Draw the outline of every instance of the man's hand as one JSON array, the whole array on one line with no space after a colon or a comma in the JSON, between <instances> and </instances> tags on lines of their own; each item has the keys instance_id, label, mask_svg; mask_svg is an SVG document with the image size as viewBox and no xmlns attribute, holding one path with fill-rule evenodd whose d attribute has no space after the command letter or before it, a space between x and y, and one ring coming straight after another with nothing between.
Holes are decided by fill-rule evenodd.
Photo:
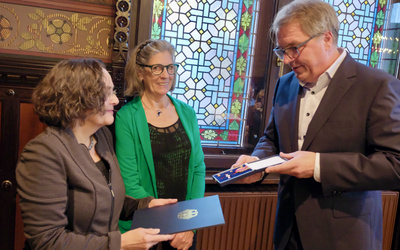
<instances>
[{"instance_id":1,"label":"man's hand","mask_svg":"<svg viewBox=\"0 0 400 250\"><path fill-rule=\"evenodd\" d=\"M166 205L171 204L173 204L177 202L177 199L154 199L150 201L148 206L149 208L153 207Z\"/></svg>"},{"instance_id":2,"label":"man's hand","mask_svg":"<svg viewBox=\"0 0 400 250\"><path fill-rule=\"evenodd\" d=\"M280 153L281 157L288 159L289 160L279 165L273 166L266 168L265 173L273 173L284 174L294 176L298 178L308 178L313 177L315 164L316 153L312 152L304 151L296 151L296 152L285 154L287 153Z\"/></svg>"},{"instance_id":3,"label":"man's hand","mask_svg":"<svg viewBox=\"0 0 400 250\"><path fill-rule=\"evenodd\" d=\"M258 160L258 158L256 157L251 156L247 155L241 155L236 162L236 163L231 166L231 168L235 168L239 167L245 163L253 162L254 161ZM235 183L247 184L250 184L255 182L261 179L263 175L263 172L259 173L256 173L254 174L239 180Z\"/></svg>"},{"instance_id":4,"label":"man's hand","mask_svg":"<svg viewBox=\"0 0 400 250\"><path fill-rule=\"evenodd\" d=\"M185 231L187 232L183 232L175 234L175 237L170 241L170 245L175 248L179 250L187 250L192 246L193 242L194 232L192 231Z\"/></svg>"}]
</instances>

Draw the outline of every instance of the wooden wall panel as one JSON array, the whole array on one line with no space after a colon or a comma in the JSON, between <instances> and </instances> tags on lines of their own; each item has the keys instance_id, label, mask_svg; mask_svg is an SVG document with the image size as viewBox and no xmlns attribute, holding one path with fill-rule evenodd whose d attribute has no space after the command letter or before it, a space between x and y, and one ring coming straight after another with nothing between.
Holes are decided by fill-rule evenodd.
<instances>
[{"instance_id":1,"label":"wooden wall panel","mask_svg":"<svg viewBox=\"0 0 400 250\"><path fill-rule=\"evenodd\" d=\"M239 250L273 250L273 230L274 226L277 201L277 196L276 192L266 192L254 193L238 192L236 193L206 193L206 196L219 194L220 199L226 225L198 230L197 247L198 250L218 250L222 249ZM396 215L399 192L386 191L382 192L383 210L383 250L391 250L392 239Z\"/></svg>"},{"instance_id":2,"label":"wooden wall panel","mask_svg":"<svg viewBox=\"0 0 400 250\"><path fill-rule=\"evenodd\" d=\"M45 124L41 123L38 116L34 113L34 105L31 103L20 103L20 116L19 139L19 155L25 146L27 142L28 142L42 132L46 128Z\"/></svg>"},{"instance_id":3,"label":"wooden wall panel","mask_svg":"<svg viewBox=\"0 0 400 250\"><path fill-rule=\"evenodd\" d=\"M114 25L115 6L102 6L84 3L77 3L73 1L68 1L62 4L61 2L56 4L44 0L27 2L26 4L6 3L0 2L0 20L3 29L1 34L0 53L5 53L17 56L21 55L26 56L32 56L52 58L91 57L100 59L106 63L111 63Z\"/></svg>"},{"instance_id":4,"label":"wooden wall panel","mask_svg":"<svg viewBox=\"0 0 400 250\"><path fill-rule=\"evenodd\" d=\"M383 244L382 249L385 250L389 250L391 249L394 230L394 229L396 218L397 209L399 194L398 192L391 192L387 191L389 192L384 192L382 193L383 215Z\"/></svg>"},{"instance_id":5,"label":"wooden wall panel","mask_svg":"<svg viewBox=\"0 0 400 250\"><path fill-rule=\"evenodd\" d=\"M2 110L2 101L0 101L0 127L1 129L1 124ZM0 134L0 142L1 140L1 132Z\"/></svg>"},{"instance_id":6,"label":"wooden wall panel","mask_svg":"<svg viewBox=\"0 0 400 250\"><path fill-rule=\"evenodd\" d=\"M205 195L219 195L225 220L225 225L199 230L198 235L197 249L202 250L222 249L241 250L251 249L264 250L273 250L272 238L273 234L273 228L277 202L277 196L273 193L208 193Z\"/></svg>"},{"instance_id":7,"label":"wooden wall panel","mask_svg":"<svg viewBox=\"0 0 400 250\"><path fill-rule=\"evenodd\" d=\"M31 103L20 102L20 115L19 138L19 152L18 154L19 156L22 150L28 142L42 132L46 127L43 123L40 122L38 116L34 112L34 105ZM23 229L23 225L20 207L19 206L19 197L17 194L16 199L16 205L15 228L15 236L14 249L23 249L25 238Z\"/></svg>"}]
</instances>

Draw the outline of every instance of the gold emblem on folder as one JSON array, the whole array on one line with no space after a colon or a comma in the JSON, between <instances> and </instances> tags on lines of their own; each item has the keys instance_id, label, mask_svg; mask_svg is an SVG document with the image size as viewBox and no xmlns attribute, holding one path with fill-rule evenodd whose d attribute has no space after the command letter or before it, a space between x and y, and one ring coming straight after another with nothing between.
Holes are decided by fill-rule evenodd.
<instances>
[{"instance_id":1,"label":"gold emblem on folder","mask_svg":"<svg viewBox=\"0 0 400 250\"><path fill-rule=\"evenodd\" d=\"M186 209L186 210L179 212L177 216L179 220L180 219L187 219L187 220L197 216L198 214L198 213L197 209Z\"/></svg>"}]
</instances>

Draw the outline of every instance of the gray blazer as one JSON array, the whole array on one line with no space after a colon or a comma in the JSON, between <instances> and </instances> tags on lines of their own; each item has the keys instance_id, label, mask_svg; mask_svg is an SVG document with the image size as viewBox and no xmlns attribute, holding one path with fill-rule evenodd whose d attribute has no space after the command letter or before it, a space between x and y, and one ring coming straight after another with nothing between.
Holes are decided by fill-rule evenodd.
<instances>
[{"instance_id":1,"label":"gray blazer","mask_svg":"<svg viewBox=\"0 0 400 250\"><path fill-rule=\"evenodd\" d=\"M48 127L45 131L27 144L22 153L16 172L24 229L28 246L34 249L120 249L121 235L118 228L118 220L121 216L125 219L131 219L134 211L138 206L147 207L149 199L135 200L130 197L125 197L125 191L117 160L113 148L112 137L110 131L104 127L98 130L95 134L97 141L96 150L101 157L107 161L110 167L110 176L111 181L109 186L104 177L93 161L85 145L78 143L71 130L60 130ZM113 197L111 190L115 193Z\"/></svg>"},{"instance_id":2,"label":"gray blazer","mask_svg":"<svg viewBox=\"0 0 400 250\"><path fill-rule=\"evenodd\" d=\"M354 61L348 54L332 80L310 124L301 150L305 151L320 152L321 183L316 182L313 178L301 179L285 175L281 176L278 193L278 203L274 236L275 249L283 249L289 238L294 219L296 219L302 243L305 250L324 249L353 249L374 250L382 248L382 211L381 192L376 190L400 189L400 81L385 72L367 67ZM280 78L276 87L270 121L260 141L254 150L253 155L263 157L281 152L293 152L299 150L297 145L299 106L301 87L293 72Z\"/></svg>"}]
</instances>

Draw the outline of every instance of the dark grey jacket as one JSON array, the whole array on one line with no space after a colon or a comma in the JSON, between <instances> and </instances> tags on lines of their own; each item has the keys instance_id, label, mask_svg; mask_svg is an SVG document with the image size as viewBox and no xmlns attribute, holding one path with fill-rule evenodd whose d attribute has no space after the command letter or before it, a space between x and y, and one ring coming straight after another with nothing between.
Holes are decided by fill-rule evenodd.
<instances>
[{"instance_id":1,"label":"dark grey jacket","mask_svg":"<svg viewBox=\"0 0 400 250\"><path fill-rule=\"evenodd\" d=\"M131 219L134 211L138 208L147 207L150 199L136 200L130 197L125 196L125 190L118 163L113 148L112 136L109 130L104 127L98 130L95 134L97 141L96 150L100 157L106 160L110 167L110 185L106 180L93 161L85 145L79 144L71 130L60 130L50 127L27 144L22 153L16 172L20 201L25 233L29 247L35 249L120 249L121 235L118 228L118 221L121 214L121 219Z\"/></svg>"},{"instance_id":2,"label":"dark grey jacket","mask_svg":"<svg viewBox=\"0 0 400 250\"><path fill-rule=\"evenodd\" d=\"M328 250L357 249L370 250L382 249L382 211L381 192L376 190L400 189L400 81L385 72L359 64L347 55L332 79L310 124L301 151L320 152L320 170L321 184L312 178L300 179L286 175L281 175L278 193L278 203L274 237L275 248L280 250L284 248L289 239L293 221L296 219L302 244L305 250L323 249ZM298 118L301 88L293 72L280 77L276 87L270 121L253 154L261 158L281 152L293 152L298 150Z\"/></svg>"}]
</instances>

